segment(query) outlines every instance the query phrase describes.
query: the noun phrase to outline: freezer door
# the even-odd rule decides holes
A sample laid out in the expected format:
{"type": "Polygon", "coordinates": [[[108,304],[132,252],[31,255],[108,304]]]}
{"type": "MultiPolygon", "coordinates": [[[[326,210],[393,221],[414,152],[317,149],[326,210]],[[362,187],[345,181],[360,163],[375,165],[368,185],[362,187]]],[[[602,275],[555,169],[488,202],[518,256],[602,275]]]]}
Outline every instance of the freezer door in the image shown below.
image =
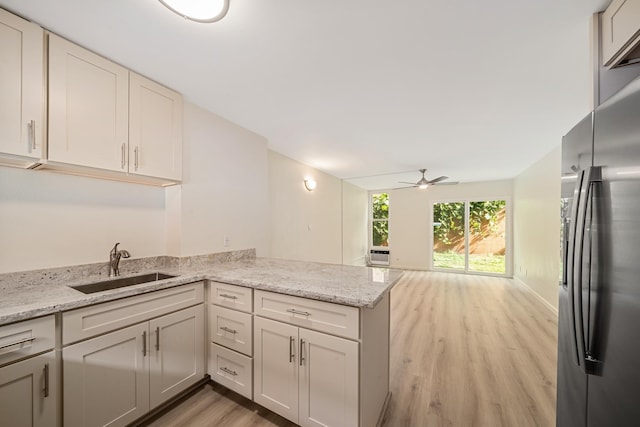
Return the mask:
{"type": "Polygon", "coordinates": [[[576,237],[576,219],[578,207],[576,190],[582,187],[583,172],[592,165],[592,118],[591,113],[575,126],[563,139],[561,173],[561,273],[559,293],[558,354],[557,400],[557,427],[584,427],[586,423],[587,378],[580,365],[576,336],[576,327],[575,296],[579,293],[572,282],[577,261],[573,255],[576,237]]]}
{"type": "Polygon", "coordinates": [[[593,208],[594,218],[592,230],[592,282],[597,284],[591,288],[588,315],[588,353],[601,362],[594,375],[589,375],[587,423],[589,427],[621,426],[637,426],[640,419],[640,402],[638,391],[640,384],[640,142],[640,80],[636,80],[596,110],[594,121],[594,164],[602,166],[602,183],[595,195],[593,208]]]}

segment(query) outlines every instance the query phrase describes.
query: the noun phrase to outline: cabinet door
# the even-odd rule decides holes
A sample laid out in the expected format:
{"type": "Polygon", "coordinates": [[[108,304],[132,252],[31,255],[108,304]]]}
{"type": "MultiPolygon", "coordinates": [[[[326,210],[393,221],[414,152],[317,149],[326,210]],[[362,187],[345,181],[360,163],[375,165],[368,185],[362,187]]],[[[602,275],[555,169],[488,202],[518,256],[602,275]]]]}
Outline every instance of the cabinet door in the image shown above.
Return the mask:
{"type": "Polygon", "coordinates": [[[257,317],[254,320],[254,401],[267,408],[296,423],[298,422],[298,369],[296,353],[297,349],[298,328],[287,324],[257,317]]]}
{"type": "Polygon", "coordinates": [[[52,161],[116,171],[126,171],[127,165],[126,153],[128,141],[128,70],[106,59],[55,35],[49,34],[49,120],[48,159],[52,161]]]}
{"type": "Polygon", "coordinates": [[[640,27],[640,2],[633,0],[613,0],[610,5],[602,14],[602,52],[604,66],[611,66],[619,62],[624,55],[629,52],[637,46],[639,41],[640,27]]]}
{"type": "MultiPolygon", "coordinates": [[[[36,25],[5,11],[0,9],[0,79],[0,137],[0,153],[40,159],[44,132],[44,92],[43,43],[43,30],[36,25]]],[[[13,159],[6,159],[7,164],[22,165],[17,157],[13,159]]]]}
{"type": "Polygon", "coordinates": [[[0,424],[13,427],[52,427],[56,425],[56,397],[57,387],[54,351],[0,368],[0,424]]]}
{"type": "Polygon", "coordinates": [[[148,412],[149,408],[149,380],[147,358],[149,348],[148,323],[142,323],[63,348],[64,420],[64,427],[117,426],[124,426],[148,412]]]}
{"type": "Polygon", "coordinates": [[[356,342],[300,328],[299,333],[299,345],[300,349],[299,360],[300,372],[299,425],[304,426],[328,426],[335,427],[358,426],[358,343],[356,342]]]}
{"type": "Polygon", "coordinates": [[[151,342],[150,361],[150,408],[154,407],[179,393],[203,378],[205,374],[204,364],[205,354],[204,313],[204,306],[202,304],[149,321],[151,342]]]}
{"type": "Polygon", "coordinates": [[[178,93],[139,75],[131,72],[130,77],[129,143],[129,173],[161,178],[165,178],[179,181],[182,177],[182,127],[183,107],[182,96],[178,93]]]}

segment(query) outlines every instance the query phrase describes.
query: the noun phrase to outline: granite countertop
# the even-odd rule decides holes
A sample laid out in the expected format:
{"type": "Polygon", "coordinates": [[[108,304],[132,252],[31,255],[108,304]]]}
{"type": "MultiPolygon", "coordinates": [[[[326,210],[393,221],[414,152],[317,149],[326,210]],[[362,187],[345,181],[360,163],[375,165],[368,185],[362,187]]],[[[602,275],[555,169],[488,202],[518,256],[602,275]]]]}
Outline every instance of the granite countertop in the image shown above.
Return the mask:
{"type": "Polygon", "coordinates": [[[69,286],[109,279],[102,274],[87,273],[87,269],[70,268],[6,274],[0,275],[0,325],[158,290],[206,279],[258,289],[363,308],[373,308],[382,297],[403,276],[401,271],[384,268],[361,267],[264,258],[248,258],[210,263],[208,258],[198,257],[198,259],[180,263],[148,261],[139,264],[136,270],[122,276],[141,274],[146,272],[157,271],[177,276],[168,279],[85,295],[69,286]]]}

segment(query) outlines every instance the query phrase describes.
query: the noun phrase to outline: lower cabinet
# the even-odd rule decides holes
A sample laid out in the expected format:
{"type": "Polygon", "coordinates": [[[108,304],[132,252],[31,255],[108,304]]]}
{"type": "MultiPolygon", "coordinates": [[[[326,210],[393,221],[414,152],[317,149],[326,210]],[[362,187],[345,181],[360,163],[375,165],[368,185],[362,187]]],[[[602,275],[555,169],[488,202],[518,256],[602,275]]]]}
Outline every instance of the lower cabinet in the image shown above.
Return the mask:
{"type": "Polygon", "coordinates": [[[0,424],[4,426],[19,427],[55,427],[57,418],[56,401],[57,382],[54,350],[50,352],[8,365],[0,368],[0,424]]]}
{"type": "Polygon", "coordinates": [[[204,308],[201,304],[65,347],[63,351],[64,403],[64,423],[65,427],[82,426],[124,426],[144,415],[151,409],[203,378],[204,374],[204,308]]]}
{"type": "Polygon", "coordinates": [[[302,426],[358,426],[359,382],[359,346],[358,342],[255,316],[254,323],[254,400],[261,405],[302,426]]]}

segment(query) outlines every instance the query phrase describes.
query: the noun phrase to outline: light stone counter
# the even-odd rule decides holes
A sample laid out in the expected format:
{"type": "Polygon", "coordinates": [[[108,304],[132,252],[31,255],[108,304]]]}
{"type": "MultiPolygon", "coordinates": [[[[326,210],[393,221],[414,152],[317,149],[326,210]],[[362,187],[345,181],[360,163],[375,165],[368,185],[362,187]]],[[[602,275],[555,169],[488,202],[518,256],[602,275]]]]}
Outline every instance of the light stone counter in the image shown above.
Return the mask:
{"type": "Polygon", "coordinates": [[[123,261],[121,268],[124,276],[156,271],[177,275],[178,277],[91,294],[84,294],[68,286],[109,279],[103,270],[107,263],[27,272],[0,274],[0,325],[94,304],[154,291],[206,279],[253,288],[358,307],[373,307],[402,276],[400,271],[381,268],[359,267],[262,258],[255,258],[255,251],[240,251],[236,252],[186,258],[162,257],[123,261]]]}

